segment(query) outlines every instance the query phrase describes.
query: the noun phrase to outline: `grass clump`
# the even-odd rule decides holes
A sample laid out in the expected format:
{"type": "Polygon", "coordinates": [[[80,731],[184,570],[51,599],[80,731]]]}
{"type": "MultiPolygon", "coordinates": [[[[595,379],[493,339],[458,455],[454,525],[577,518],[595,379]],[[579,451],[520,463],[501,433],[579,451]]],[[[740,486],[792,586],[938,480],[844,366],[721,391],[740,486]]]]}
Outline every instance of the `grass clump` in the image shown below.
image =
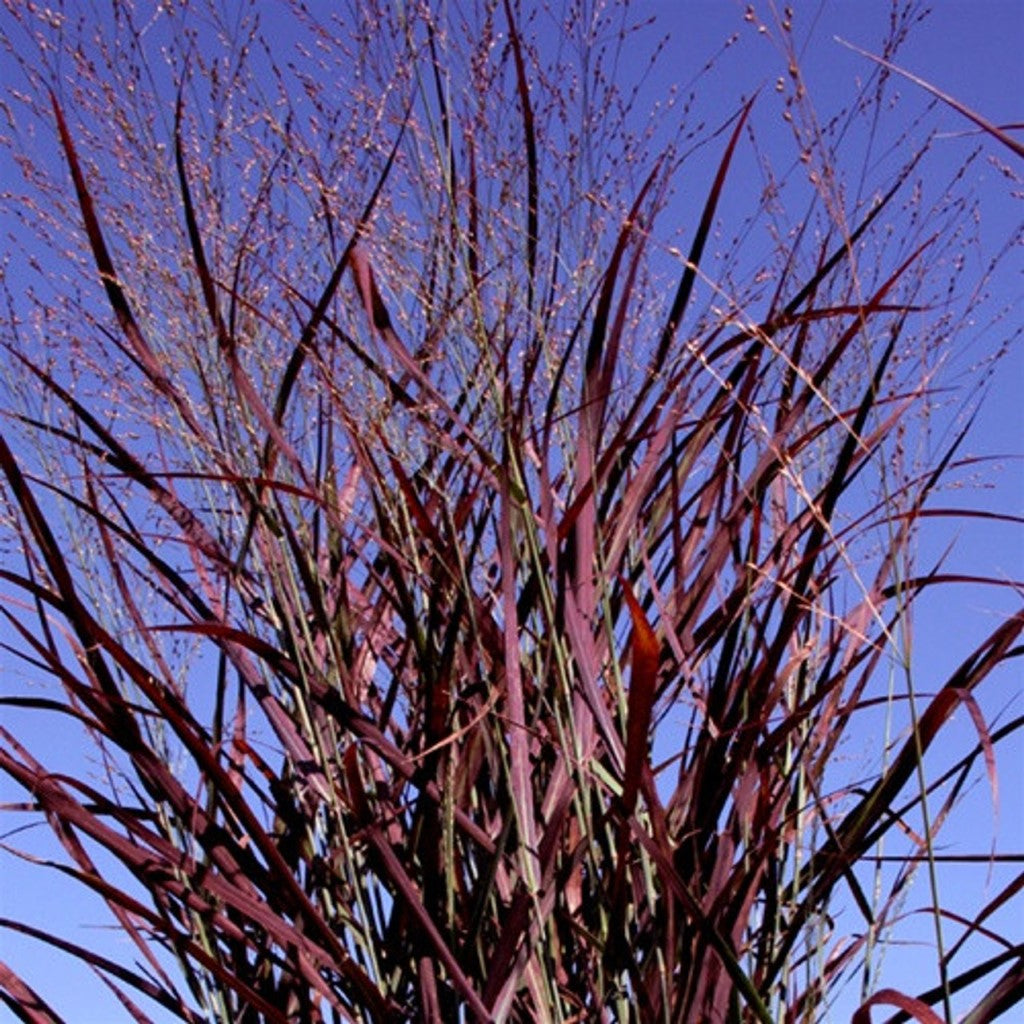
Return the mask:
{"type": "MultiPolygon", "coordinates": [[[[6,657],[49,686],[2,697],[34,720],[69,715],[96,750],[82,770],[38,760],[27,738],[0,730],[0,767],[26,794],[10,811],[45,818],[64,854],[58,869],[100,896],[132,948],[130,965],[21,921],[4,924],[92,964],[137,1020],[141,997],[185,1021],[809,1021],[823,1019],[841,983],[863,970],[862,1018],[879,1001],[925,1022],[950,1016],[953,993],[981,981],[971,1020],[989,1020],[1019,996],[1023,980],[1012,944],[979,965],[942,946],[937,988],[878,991],[871,969],[899,917],[909,876],[936,867],[936,839],[967,779],[1019,726],[985,726],[975,693],[1018,646],[1024,612],[1006,617],[967,658],[922,686],[915,674],[910,628],[917,598],[958,580],[914,559],[919,529],[958,459],[963,433],[927,454],[939,353],[966,307],[948,286],[965,244],[958,181],[926,209],[916,191],[925,140],[885,180],[850,191],[842,179],[842,136],[886,110],[885,76],[868,77],[856,113],[818,127],[797,69],[781,103],[796,147],[775,173],[761,141],[760,98],[745,100],[715,129],[635,129],[637,100],[614,71],[643,29],[628,4],[587,25],[580,6],[526,12],[509,0],[442,13],[423,6],[353,4],[343,25],[287,4],[289,51],[249,8],[209,4],[200,15],[116,5],[100,21],[9,8],[2,31],[26,78],[11,115],[54,143],[21,137],[37,284],[11,300],[4,330],[9,401],[1,447],[6,657]],[[726,245],[730,185],[752,153],[766,161],[764,193],[726,245]],[[845,739],[862,737],[884,706],[893,731],[864,774],[844,773],[845,739]],[[933,771],[931,756],[961,706],[979,723],[949,775],[933,771]],[[663,227],[680,176],[705,183],[683,245],[663,227]],[[872,874],[883,839],[906,852],[895,875],[872,874]]],[[[24,1021],[58,1018],[26,983],[2,967],[0,997],[24,1021]]],[[[915,13],[904,12],[891,26],[897,44],[915,13]]]]}

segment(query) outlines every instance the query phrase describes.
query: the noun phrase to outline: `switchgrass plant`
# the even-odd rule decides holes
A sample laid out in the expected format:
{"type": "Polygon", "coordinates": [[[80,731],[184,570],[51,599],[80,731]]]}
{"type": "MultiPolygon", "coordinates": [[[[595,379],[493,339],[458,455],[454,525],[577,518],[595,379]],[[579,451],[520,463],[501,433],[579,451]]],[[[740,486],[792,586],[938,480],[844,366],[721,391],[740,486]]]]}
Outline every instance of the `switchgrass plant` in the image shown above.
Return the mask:
{"type": "MultiPolygon", "coordinates": [[[[777,96],[741,97],[723,123],[700,126],[683,95],[660,122],[639,117],[635,50],[650,39],[642,5],[523,7],[508,0],[472,5],[351,3],[336,10],[223,4],[5,9],[3,44],[21,79],[5,100],[9,151],[20,159],[18,248],[6,265],[2,520],[5,681],[4,705],[38,727],[0,731],[0,767],[25,795],[4,808],[5,856],[16,856],[26,822],[49,826],[58,847],[35,871],[63,873],[102,898],[131,950],[120,962],[76,938],[8,919],[2,925],[93,966],[135,1020],[152,1008],[185,1021],[822,1021],[842,983],[862,984],[860,1021],[880,1002],[920,1021],[950,1020],[953,996],[971,984],[970,1021],[992,1020],[1022,994],[1021,948],[989,926],[1020,886],[1013,883],[953,928],[933,901],[938,971],[919,985],[878,990],[873,969],[897,930],[910,878],[937,872],[938,840],[964,786],[1017,734],[1021,719],[986,723],[975,693],[1018,645],[1024,612],[1005,617],[968,657],[920,680],[910,644],[916,599],[964,580],[914,559],[921,523],[955,516],[935,498],[959,464],[963,431],[933,443],[942,363],[984,285],[964,268],[972,211],[957,179],[922,190],[929,143],[923,122],[885,143],[889,77],[869,63],[851,111],[820,124],[802,81],[788,12],[765,26],[793,62],[777,96]],[[75,723],[92,761],[40,759],[32,741],[56,717],[75,723]],[[939,770],[932,756],[958,707],[971,713],[973,734],[939,770]],[[846,137],[865,147],[861,177],[843,172],[846,137]],[[996,952],[970,959],[970,937],[987,936],[996,952]],[[883,841],[899,870],[877,872],[883,841]],[[748,203],[727,200],[739,177],[748,203]]],[[[0,996],[21,1021],[58,1020],[41,992],[0,964],[0,996]]],[[[887,62],[919,12],[894,8],[887,62]]]]}

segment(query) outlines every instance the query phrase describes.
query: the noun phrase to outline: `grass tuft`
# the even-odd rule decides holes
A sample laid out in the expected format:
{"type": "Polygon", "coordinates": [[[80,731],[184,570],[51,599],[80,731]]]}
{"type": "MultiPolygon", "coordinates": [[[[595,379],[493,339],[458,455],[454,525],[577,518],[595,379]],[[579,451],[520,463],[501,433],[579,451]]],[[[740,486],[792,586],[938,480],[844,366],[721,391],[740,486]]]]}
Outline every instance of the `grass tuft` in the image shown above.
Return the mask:
{"type": "MultiPolygon", "coordinates": [[[[919,600],[966,585],[1019,596],[1021,585],[918,560],[923,532],[963,520],[1020,526],[1020,518],[939,504],[942,489],[975,462],[960,452],[968,428],[933,444],[944,348],[980,302],[985,283],[966,279],[962,174],[927,208],[919,186],[928,140],[892,164],[884,80],[869,79],[849,116],[820,127],[795,66],[781,108],[796,148],[772,159],[762,134],[774,102],[766,93],[740,100],[718,128],[643,129],[620,71],[647,29],[599,12],[591,34],[576,3],[542,13],[507,0],[451,11],[358,1],[346,26],[287,3],[289,50],[251,9],[216,3],[151,16],[117,3],[97,25],[14,5],[0,17],[3,44],[25,80],[10,107],[31,129],[5,143],[21,153],[31,285],[5,278],[6,415],[0,435],[0,613],[9,674],[0,703],[24,728],[0,728],[0,768],[20,793],[4,806],[3,853],[92,893],[109,911],[128,952],[121,957],[15,919],[0,927],[92,967],[131,1019],[146,1020],[147,1006],[184,1021],[820,1021],[850,979],[863,978],[855,1024],[883,1005],[924,1023],[952,1019],[952,996],[969,991],[966,1021],[994,1020],[1024,995],[1020,950],[994,923],[1021,888],[1009,882],[969,921],[939,900],[940,834],[979,771],[996,798],[1000,755],[1023,721],[991,717],[989,685],[1021,651],[1024,611],[1010,612],[959,662],[936,651],[922,681],[912,625],[919,600]],[[928,875],[940,970],[913,993],[879,985],[875,967],[903,920],[907,888],[919,868],[928,875]],[[696,224],[684,240],[666,222],[682,179],[696,224]],[[865,145],[864,180],[851,186],[842,164],[847,134],[865,145]],[[49,828],[49,844],[16,846],[23,820],[49,828]],[[743,223],[754,160],[768,182],[743,223]],[[74,748],[52,750],[51,722],[74,748]]],[[[61,1019],[15,970],[0,963],[0,997],[21,1021],[61,1019]]],[[[890,56],[914,17],[894,12],[890,56]]],[[[1014,140],[967,112],[997,144],[1014,140]]]]}

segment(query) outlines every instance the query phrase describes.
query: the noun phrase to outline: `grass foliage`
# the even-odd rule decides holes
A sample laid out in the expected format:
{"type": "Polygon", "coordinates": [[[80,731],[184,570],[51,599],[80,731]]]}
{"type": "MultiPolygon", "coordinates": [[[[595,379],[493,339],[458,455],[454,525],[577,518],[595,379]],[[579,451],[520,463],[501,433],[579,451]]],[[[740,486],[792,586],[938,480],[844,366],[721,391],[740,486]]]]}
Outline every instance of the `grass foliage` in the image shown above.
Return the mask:
{"type": "MultiPolygon", "coordinates": [[[[917,193],[927,140],[866,159],[886,180],[844,178],[843,140],[886,114],[888,72],[869,63],[853,112],[819,125],[795,63],[779,93],[740,100],[724,124],[699,126],[681,94],[659,121],[640,118],[644,6],[537,8],[508,1],[460,5],[354,3],[320,22],[300,2],[263,27],[256,4],[112,5],[101,18],[10,4],[2,17],[5,52],[24,79],[6,105],[24,177],[19,230],[35,276],[24,289],[7,267],[6,411],[1,442],[4,648],[7,712],[73,724],[93,750],[90,762],[41,760],[28,736],[0,728],[0,768],[25,794],[3,809],[9,856],[15,827],[45,819],[61,851],[35,870],[62,872],[101,897],[131,948],[122,962],[20,920],[2,924],[92,964],[136,1020],[148,1004],[185,1021],[810,1021],[823,1019],[839,984],[860,976],[864,998],[925,1022],[949,1018],[952,995],[974,983],[973,1021],[990,1020],[1022,994],[1021,951],[1008,939],[983,963],[942,945],[937,988],[877,992],[872,968],[899,918],[909,878],[936,869],[936,838],[963,787],[1020,726],[985,724],[974,693],[1018,645],[1024,612],[1001,620],[971,655],[922,687],[913,672],[911,620],[918,595],[963,581],[914,558],[923,517],[953,517],[934,498],[958,463],[959,436],[929,444],[941,350],[956,339],[969,208],[955,181],[932,202],[917,193]],[[929,770],[955,709],[966,708],[976,725],[949,773],[929,770]],[[901,853],[894,873],[877,869],[882,841],[901,853]]],[[[44,997],[0,964],[0,996],[21,1021],[57,1020],[44,997]]],[[[1014,893],[1010,886],[960,932],[975,935],[1014,893]]],[[[895,11],[887,61],[917,12],[895,11]]],[[[793,53],[787,15],[768,27],[793,53]]]]}

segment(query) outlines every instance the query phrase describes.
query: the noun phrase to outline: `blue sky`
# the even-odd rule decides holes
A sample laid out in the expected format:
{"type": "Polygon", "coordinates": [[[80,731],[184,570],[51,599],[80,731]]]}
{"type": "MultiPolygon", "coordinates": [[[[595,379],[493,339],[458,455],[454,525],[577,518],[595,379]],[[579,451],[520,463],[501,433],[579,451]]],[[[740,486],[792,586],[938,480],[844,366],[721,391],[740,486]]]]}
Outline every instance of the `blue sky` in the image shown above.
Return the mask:
{"type": "MultiPolygon", "coordinates": [[[[786,58],[772,32],[762,33],[743,17],[745,5],[725,0],[639,3],[638,7],[656,14],[656,24],[637,40],[668,36],[659,70],[645,82],[644,97],[663,98],[673,84],[685,85],[734,32],[740,35],[701,82],[696,108],[712,126],[735,112],[740,96],[762,89],[753,119],[762,143],[770,149],[784,139],[776,81],[786,73],[786,58]]],[[[1022,123],[1024,6],[1016,0],[945,1],[915,27],[896,61],[999,124],[1022,123]]],[[[944,495],[944,501],[1014,513],[1024,510],[1024,474],[1022,470],[1024,351],[1018,339],[981,396],[967,391],[944,408],[950,422],[935,424],[937,438],[950,435],[965,408],[981,398],[976,424],[965,452],[1001,458],[962,475],[963,489],[944,495]]],[[[834,40],[835,35],[874,52],[885,33],[890,7],[881,0],[811,3],[797,1],[793,29],[809,94],[823,119],[853,98],[859,81],[874,72],[871,63],[834,40]]],[[[985,150],[969,172],[982,204],[980,231],[984,250],[1001,246],[1021,220],[1021,185],[1005,177],[999,165],[1013,160],[955,112],[939,106],[928,118],[942,129],[924,168],[936,182],[948,178],[978,144],[985,150]]],[[[957,664],[1008,610],[1019,607],[1019,597],[964,587],[952,607],[948,593],[922,605],[916,637],[916,671],[920,679],[957,664]]],[[[0,914],[52,924],[86,945],[119,945],[102,909],[84,900],[64,881],[21,867],[4,856],[0,914]]],[[[37,946],[0,932],[0,957],[25,973],[75,1024],[102,1024],[119,1018],[117,1004],[89,972],[37,946]]],[[[1024,578],[1024,551],[1019,527],[967,521],[937,524],[922,536],[922,553],[937,556],[955,536],[949,566],[1002,578],[1024,578]]],[[[964,384],[972,366],[1022,324],[1022,262],[1017,248],[994,278],[983,315],[959,338],[964,351],[949,366],[948,384],[964,384]]],[[[1002,813],[995,839],[1002,852],[1024,852],[1024,803],[1020,779],[1024,750],[1020,742],[1000,752],[1002,813]]],[[[930,982],[935,966],[928,928],[910,929],[915,945],[893,947],[886,958],[882,978],[886,983],[911,989],[930,982]]],[[[958,868],[943,881],[943,895],[968,913],[1021,868],[1013,865],[991,872],[983,866],[958,868]]],[[[960,832],[946,836],[958,852],[988,852],[996,829],[986,785],[972,789],[960,832]]],[[[991,715],[1005,707],[1022,712],[1020,670],[1005,669],[985,685],[983,706],[991,715]]],[[[900,82],[892,123],[905,124],[932,101],[910,82],[900,82]]],[[[723,219],[745,212],[744,188],[757,188],[756,169],[749,165],[729,184],[722,212],[723,219]]],[[[662,220],[663,227],[677,218],[684,232],[696,217],[684,183],[662,220]]],[[[716,150],[712,147],[686,170],[707,175],[692,188],[698,198],[713,173],[716,150]]],[[[32,739],[57,754],[75,740],[58,730],[32,739]]],[[[25,675],[0,651],[0,688],[25,675]]],[[[907,901],[908,911],[928,901],[920,882],[907,901]]],[[[16,733],[28,719],[4,711],[4,724],[16,733]]],[[[844,998],[833,1019],[848,1019],[851,1001],[844,998]]],[[[970,723],[964,715],[956,728],[969,737],[970,723]]],[[[758,15],[770,21],[769,5],[757,3],[758,15]]],[[[15,799],[9,784],[2,782],[2,799],[15,799]]],[[[1003,931],[1013,932],[1014,921],[1003,914],[1003,931]]],[[[5,229],[10,211],[0,206],[5,229]]],[[[4,154],[0,171],[11,172],[4,154]]]]}

